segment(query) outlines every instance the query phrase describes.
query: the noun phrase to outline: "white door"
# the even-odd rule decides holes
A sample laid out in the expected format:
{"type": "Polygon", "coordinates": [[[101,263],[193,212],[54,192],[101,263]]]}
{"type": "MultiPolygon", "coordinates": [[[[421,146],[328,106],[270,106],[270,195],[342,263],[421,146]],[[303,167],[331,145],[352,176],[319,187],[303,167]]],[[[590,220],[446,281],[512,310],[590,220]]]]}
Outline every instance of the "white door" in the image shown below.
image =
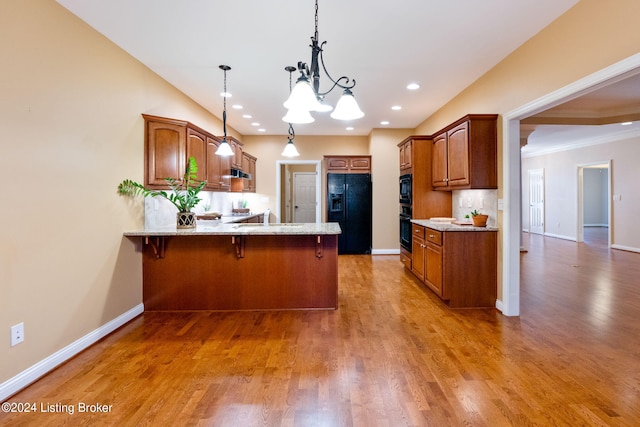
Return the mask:
{"type": "Polygon", "coordinates": [[[293,222],[298,223],[311,223],[315,222],[316,210],[316,172],[294,172],[293,177],[293,184],[294,188],[293,199],[293,222]]]}
{"type": "Polygon", "coordinates": [[[529,233],[544,234],[544,169],[537,169],[535,170],[529,170],[529,233]]]}

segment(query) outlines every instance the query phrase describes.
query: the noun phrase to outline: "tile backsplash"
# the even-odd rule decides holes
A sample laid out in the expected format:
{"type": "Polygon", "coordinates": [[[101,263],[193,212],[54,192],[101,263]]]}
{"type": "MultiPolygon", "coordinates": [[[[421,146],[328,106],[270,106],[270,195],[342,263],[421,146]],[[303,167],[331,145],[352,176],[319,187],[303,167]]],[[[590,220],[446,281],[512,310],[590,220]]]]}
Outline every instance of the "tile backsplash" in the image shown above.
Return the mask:
{"type": "Polygon", "coordinates": [[[452,193],[452,216],[459,220],[464,220],[465,216],[473,210],[477,210],[480,212],[489,216],[487,225],[492,226],[496,226],[497,222],[498,202],[498,190],[454,190],[452,193]]]}

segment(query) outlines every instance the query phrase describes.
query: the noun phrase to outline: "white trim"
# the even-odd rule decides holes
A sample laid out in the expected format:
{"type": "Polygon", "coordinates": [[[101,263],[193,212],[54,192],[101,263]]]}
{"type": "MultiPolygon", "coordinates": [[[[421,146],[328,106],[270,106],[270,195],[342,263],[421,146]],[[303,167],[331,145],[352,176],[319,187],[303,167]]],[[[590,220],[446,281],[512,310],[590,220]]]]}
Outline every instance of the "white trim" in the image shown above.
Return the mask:
{"type": "Polygon", "coordinates": [[[399,255],[400,253],[400,249],[372,249],[371,255],[399,255]]]}
{"type": "Polygon", "coordinates": [[[322,162],[319,160],[276,160],[276,208],[275,210],[276,222],[281,222],[281,178],[281,166],[288,164],[311,164],[315,165],[316,177],[316,223],[320,223],[322,220],[322,202],[321,204],[322,196],[321,188],[322,172],[321,168],[322,162]]]}
{"type": "Polygon", "coordinates": [[[519,254],[521,221],[519,201],[521,190],[520,179],[513,180],[509,179],[516,174],[521,162],[520,141],[520,133],[519,128],[520,120],[587,93],[634,75],[640,73],[640,52],[542,97],[521,106],[507,113],[503,117],[503,194],[504,202],[502,242],[503,246],[502,265],[504,315],[518,317],[520,304],[520,258],[519,254]]]}
{"type": "Polygon", "coordinates": [[[558,238],[559,239],[572,241],[576,242],[577,241],[576,237],[568,236],[564,235],[556,234],[545,232],[544,235],[546,237],[558,238]]]}
{"type": "Polygon", "coordinates": [[[640,248],[629,247],[621,245],[613,244],[615,245],[611,245],[611,248],[621,250],[627,251],[640,253],[640,248]]]}
{"type": "Polygon", "coordinates": [[[499,311],[503,312],[503,310],[504,306],[502,300],[498,299],[496,301],[496,307],[499,311]]]}
{"type": "Polygon", "coordinates": [[[0,385],[0,401],[4,401],[9,397],[26,387],[61,364],[70,359],[92,345],[144,312],[144,305],[141,303],[136,306],[65,347],[42,360],[1,384],[0,385]]]}

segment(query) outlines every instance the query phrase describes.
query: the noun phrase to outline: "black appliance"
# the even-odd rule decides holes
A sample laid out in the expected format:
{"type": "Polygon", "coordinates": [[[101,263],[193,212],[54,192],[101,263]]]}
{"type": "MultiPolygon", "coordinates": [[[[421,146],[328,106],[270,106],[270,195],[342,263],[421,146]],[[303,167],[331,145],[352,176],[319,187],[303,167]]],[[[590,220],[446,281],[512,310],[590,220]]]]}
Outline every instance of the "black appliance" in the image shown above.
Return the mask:
{"type": "Polygon", "coordinates": [[[328,222],[339,222],[342,232],[338,237],[338,254],[370,254],[372,243],[372,191],[371,174],[335,174],[329,173],[327,177],[327,198],[328,222]]]}
{"type": "Polygon", "coordinates": [[[412,201],[412,175],[410,174],[400,175],[399,184],[399,188],[400,198],[399,202],[402,204],[411,205],[412,201]]]}
{"type": "Polygon", "coordinates": [[[412,231],[411,221],[412,215],[410,206],[402,206],[401,204],[401,209],[399,217],[400,223],[400,245],[405,249],[410,252],[412,251],[412,231]]]}

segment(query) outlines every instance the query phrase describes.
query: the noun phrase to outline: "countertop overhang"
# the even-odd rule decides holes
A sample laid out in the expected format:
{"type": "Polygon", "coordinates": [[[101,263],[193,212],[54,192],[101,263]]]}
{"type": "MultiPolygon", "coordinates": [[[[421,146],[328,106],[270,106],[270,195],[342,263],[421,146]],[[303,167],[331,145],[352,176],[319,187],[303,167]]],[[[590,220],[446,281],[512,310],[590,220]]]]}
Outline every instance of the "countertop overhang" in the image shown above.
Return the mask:
{"type": "Polygon", "coordinates": [[[159,236],[196,236],[219,235],[237,236],[266,235],[334,235],[341,234],[341,230],[338,223],[271,223],[267,224],[259,223],[221,223],[212,225],[205,225],[197,224],[196,228],[190,229],[176,229],[176,226],[164,228],[147,229],[123,232],[124,236],[132,237],[159,236]]]}
{"type": "Polygon", "coordinates": [[[439,231],[447,232],[452,231],[467,231],[475,232],[498,231],[500,228],[493,226],[477,227],[471,224],[467,225],[463,225],[450,223],[440,222],[435,222],[428,219],[412,219],[411,222],[419,225],[439,231]]]}

